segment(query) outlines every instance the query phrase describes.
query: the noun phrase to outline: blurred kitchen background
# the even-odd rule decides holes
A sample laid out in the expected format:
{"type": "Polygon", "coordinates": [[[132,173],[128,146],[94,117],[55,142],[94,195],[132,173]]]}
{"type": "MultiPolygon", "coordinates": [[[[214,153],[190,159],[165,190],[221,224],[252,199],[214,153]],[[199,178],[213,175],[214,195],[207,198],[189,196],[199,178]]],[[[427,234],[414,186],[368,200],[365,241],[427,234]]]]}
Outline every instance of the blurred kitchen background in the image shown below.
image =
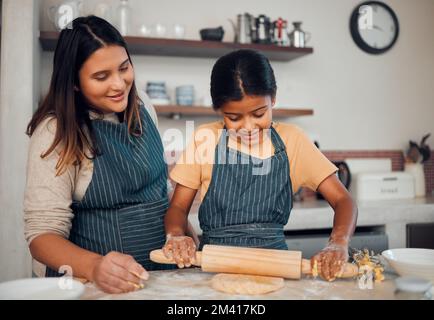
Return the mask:
{"type": "MultiPolygon", "coordinates": [[[[340,178],[351,190],[359,203],[359,221],[352,247],[366,246],[380,252],[387,248],[410,247],[434,248],[434,162],[429,145],[434,145],[434,137],[422,138],[434,130],[434,0],[392,0],[384,2],[393,10],[399,23],[399,35],[393,46],[383,54],[370,54],[358,46],[350,30],[350,16],[363,1],[353,0],[258,0],[221,1],[186,0],[182,1],[100,0],[73,1],[69,0],[1,0],[0,148],[0,282],[31,275],[31,259],[23,234],[22,204],[24,191],[28,138],[24,133],[32,113],[48,89],[52,67],[53,52],[59,26],[56,14],[63,3],[77,7],[76,15],[98,14],[125,31],[133,56],[138,89],[149,94],[157,108],[159,127],[168,156],[176,157],[190,137],[187,121],[194,121],[194,127],[217,119],[210,106],[209,85],[212,65],[220,54],[243,47],[250,47],[262,51],[269,57],[275,72],[278,87],[276,121],[291,122],[303,128],[330,160],[340,167],[340,178]],[[181,141],[170,140],[165,134],[172,129],[180,130],[186,138],[181,141]],[[246,18],[257,32],[246,39],[246,33],[240,29],[246,18]],[[302,35],[293,32],[297,27],[304,31],[302,35]],[[123,12],[127,18],[122,22],[119,16],[123,12]]],[[[322,246],[332,225],[333,213],[326,203],[312,192],[301,190],[286,229],[289,247],[302,250],[307,257],[322,246]]],[[[192,210],[191,221],[197,229],[197,202],[192,210]]]]}

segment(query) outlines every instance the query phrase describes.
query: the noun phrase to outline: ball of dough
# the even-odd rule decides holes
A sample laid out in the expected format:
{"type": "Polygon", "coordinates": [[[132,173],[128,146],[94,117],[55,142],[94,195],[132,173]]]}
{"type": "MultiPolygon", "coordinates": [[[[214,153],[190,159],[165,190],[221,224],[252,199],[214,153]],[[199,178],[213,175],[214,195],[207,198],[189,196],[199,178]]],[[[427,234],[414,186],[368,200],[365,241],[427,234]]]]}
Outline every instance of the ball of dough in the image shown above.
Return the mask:
{"type": "Polygon", "coordinates": [[[257,295],[269,293],[281,289],[284,285],[284,279],[275,277],[259,276],[239,274],[228,274],[222,273],[214,276],[211,281],[211,285],[214,289],[222,292],[231,294],[252,295],[257,295]]]}

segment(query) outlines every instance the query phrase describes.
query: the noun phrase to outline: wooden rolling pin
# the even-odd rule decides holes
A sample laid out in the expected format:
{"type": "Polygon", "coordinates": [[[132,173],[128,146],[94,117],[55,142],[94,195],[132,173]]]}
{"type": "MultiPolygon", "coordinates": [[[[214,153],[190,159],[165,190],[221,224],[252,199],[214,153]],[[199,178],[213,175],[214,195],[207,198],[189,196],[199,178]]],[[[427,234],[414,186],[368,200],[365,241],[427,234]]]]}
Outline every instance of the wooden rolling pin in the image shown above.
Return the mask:
{"type": "MultiPolygon", "coordinates": [[[[302,259],[302,251],[295,251],[251,248],[211,245],[204,245],[202,252],[196,252],[196,260],[193,264],[201,267],[202,271],[206,272],[221,273],[232,273],[279,277],[291,279],[300,279],[302,275],[312,275],[312,270],[310,260],[302,259]]],[[[155,250],[150,252],[150,259],[154,262],[164,264],[175,264],[174,260],[166,258],[161,250],[155,250]]],[[[339,278],[350,278],[358,275],[358,267],[350,263],[346,263],[342,274],[339,278]]],[[[318,273],[321,273],[319,268],[318,273]]]]}

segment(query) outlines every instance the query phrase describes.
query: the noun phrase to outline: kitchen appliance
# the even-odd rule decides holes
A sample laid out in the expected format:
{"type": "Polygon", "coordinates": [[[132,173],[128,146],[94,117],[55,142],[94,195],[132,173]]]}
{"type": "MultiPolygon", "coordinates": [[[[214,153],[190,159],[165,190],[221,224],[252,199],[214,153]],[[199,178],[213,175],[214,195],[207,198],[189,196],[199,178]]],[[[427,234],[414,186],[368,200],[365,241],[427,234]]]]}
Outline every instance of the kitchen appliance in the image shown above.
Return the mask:
{"type": "Polygon", "coordinates": [[[231,22],[234,32],[234,42],[237,43],[244,44],[251,43],[252,41],[252,30],[254,18],[251,14],[247,13],[243,13],[245,14],[238,14],[237,16],[237,20],[236,25],[230,18],[229,21],[231,22]]]}
{"type": "Polygon", "coordinates": [[[346,159],[346,163],[347,163],[351,172],[353,179],[350,189],[350,191],[357,200],[375,200],[398,199],[403,199],[414,198],[414,179],[411,174],[404,172],[392,172],[391,159],[346,159]]]}
{"type": "Polygon", "coordinates": [[[253,41],[253,42],[261,44],[271,44],[272,42],[272,31],[270,18],[265,15],[262,14],[255,18],[255,28],[253,31],[254,36],[252,37],[253,41]]]}
{"type": "Polygon", "coordinates": [[[278,45],[281,46],[288,46],[291,44],[290,43],[287,31],[287,21],[279,17],[276,21],[273,22],[273,32],[272,30],[273,38],[273,43],[278,45]]]}
{"type": "Polygon", "coordinates": [[[411,223],[406,225],[406,247],[411,248],[417,248],[434,249],[434,223],[411,223]]]}
{"type": "Polygon", "coordinates": [[[410,174],[402,172],[392,172],[388,173],[363,173],[359,174],[355,177],[352,189],[352,194],[359,200],[375,200],[398,199],[405,199],[414,198],[414,179],[410,174]]]}
{"type": "MultiPolygon", "coordinates": [[[[279,250],[224,246],[210,245],[204,245],[202,252],[196,252],[196,260],[194,265],[201,266],[203,272],[232,273],[269,276],[293,279],[300,279],[303,274],[312,274],[312,270],[310,260],[302,259],[302,251],[297,251],[279,250]]],[[[175,263],[173,259],[167,259],[161,250],[155,250],[150,252],[150,259],[156,263],[171,264],[175,263]]],[[[348,262],[344,267],[342,278],[352,277],[358,275],[358,267],[348,262]]]]}
{"type": "Polygon", "coordinates": [[[294,29],[289,33],[289,37],[291,45],[291,46],[301,48],[305,47],[306,43],[310,40],[310,33],[306,32],[304,32],[301,28],[301,26],[302,22],[293,22],[294,29]]]}
{"type": "Polygon", "coordinates": [[[221,27],[213,28],[205,28],[200,30],[200,35],[202,40],[207,41],[222,41],[224,34],[224,29],[220,26],[221,27]]]}

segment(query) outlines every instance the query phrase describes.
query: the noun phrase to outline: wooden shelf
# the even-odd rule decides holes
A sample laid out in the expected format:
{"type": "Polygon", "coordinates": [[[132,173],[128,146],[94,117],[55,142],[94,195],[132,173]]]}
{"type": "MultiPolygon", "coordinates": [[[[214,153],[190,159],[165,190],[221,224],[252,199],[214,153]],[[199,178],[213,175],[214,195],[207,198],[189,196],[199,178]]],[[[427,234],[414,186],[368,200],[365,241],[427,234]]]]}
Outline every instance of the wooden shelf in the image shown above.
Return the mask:
{"type": "MultiPolygon", "coordinates": [[[[218,116],[218,113],[214,109],[210,107],[196,106],[189,106],[167,105],[156,105],[155,108],[158,115],[162,115],[171,116],[175,115],[192,116],[218,116]]],[[[313,115],[313,109],[289,109],[277,108],[273,110],[273,117],[285,118],[292,117],[300,116],[313,115]]]]}
{"type": "MultiPolygon", "coordinates": [[[[252,49],[260,51],[271,60],[278,61],[289,61],[305,55],[313,53],[313,48],[306,48],[284,47],[274,45],[254,44],[240,44],[228,42],[185,40],[154,38],[132,37],[127,36],[125,39],[131,54],[165,56],[189,57],[212,58],[217,58],[234,50],[241,49],[252,49]]],[[[56,46],[57,41],[59,34],[58,32],[40,31],[40,40],[43,50],[48,51],[54,51],[56,46]]]]}

